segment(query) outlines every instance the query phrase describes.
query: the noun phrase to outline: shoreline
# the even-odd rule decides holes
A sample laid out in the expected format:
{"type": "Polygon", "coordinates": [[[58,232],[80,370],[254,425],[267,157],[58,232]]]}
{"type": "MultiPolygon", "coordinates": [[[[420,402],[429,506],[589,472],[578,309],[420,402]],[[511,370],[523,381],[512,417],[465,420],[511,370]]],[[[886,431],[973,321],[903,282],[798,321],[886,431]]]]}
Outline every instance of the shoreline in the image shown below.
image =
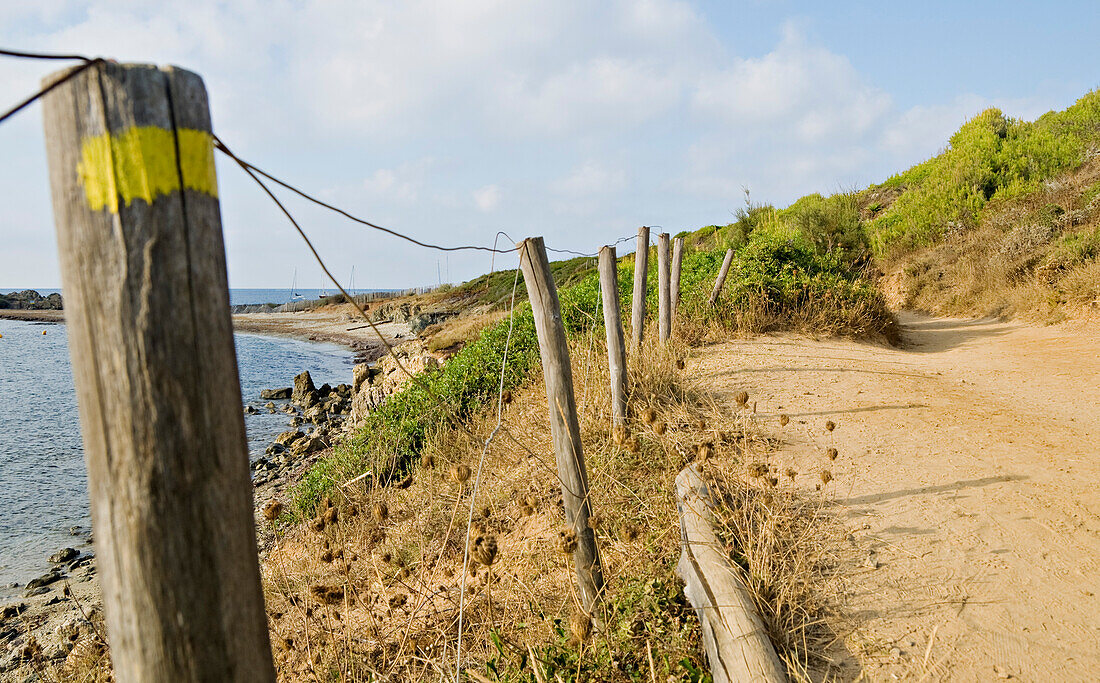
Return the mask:
{"type": "Polygon", "coordinates": [[[0,319],[4,319],[33,322],[64,323],[64,313],[62,310],[40,309],[0,309],[0,319]]]}
{"type": "MultiPolygon", "coordinates": [[[[371,327],[366,323],[352,306],[345,304],[334,304],[307,311],[289,312],[238,313],[232,315],[233,329],[238,332],[288,337],[302,340],[333,343],[345,346],[356,352],[358,356],[371,356],[359,362],[373,361],[385,354],[385,346],[371,327]]],[[[64,324],[66,319],[62,310],[10,309],[0,309],[0,319],[30,322],[64,324]]],[[[395,345],[416,338],[407,323],[379,322],[374,325],[385,337],[388,344],[395,345]]]]}
{"type": "MultiPolygon", "coordinates": [[[[33,637],[47,659],[58,662],[66,656],[71,645],[69,634],[76,631],[88,632],[87,617],[98,620],[103,613],[95,547],[87,544],[91,537],[82,533],[73,545],[78,553],[66,562],[48,562],[45,574],[19,587],[18,593],[5,597],[0,609],[0,678],[24,665],[19,656],[28,639],[33,637]],[[40,587],[28,588],[36,580],[40,587]]],[[[310,311],[275,313],[247,313],[233,315],[233,330],[238,332],[337,344],[352,350],[355,364],[375,362],[387,353],[385,345],[351,305],[324,306],[310,311]]],[[[270,550],[275,539],[272,524],[264,518],[264,506],[274,499],[287,503],[287,495],[316,459],[329,450],[325,448],[296,457],[293,462],[274,468],[268,477],[258,482],[253,474],[253,508],[258,552],[261,558],[270,550]]],[[[0,309],[0,318],[29,322],[60,324],[65,322],[62,310],[0,309]]],[[[392,346],[416,339],[406,322],[379,322],[374,324],[392,346]]],[[[297,430],[289,415],[286,429],[297,430]]]]}

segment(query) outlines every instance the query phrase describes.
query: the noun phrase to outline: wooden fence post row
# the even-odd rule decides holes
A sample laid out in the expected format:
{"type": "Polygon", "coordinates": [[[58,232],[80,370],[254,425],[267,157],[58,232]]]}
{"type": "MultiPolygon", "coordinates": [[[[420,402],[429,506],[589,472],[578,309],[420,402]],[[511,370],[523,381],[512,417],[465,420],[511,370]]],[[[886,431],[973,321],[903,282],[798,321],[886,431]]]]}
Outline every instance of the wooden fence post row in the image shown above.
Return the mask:
{"type": "Polygon", "coordinates": [[[626,389],[627,376],[626,369],[626,352],[621,321],[620,303],[618,283],[618,268],[615,246],[604,246],[599,251],[599,274],[608,353],[611,392],[612,426],[617,427],[625,425],[627,408],[626,389]]]}
{"type": "MultiPolygon", "coordinates": [[[[177,68],[106,63],[86,70],[44,96],[44,116],[52,193],[66,303],[66,317],[88,471],[89,489],[112,660],[118,681],[274,681],[254,529],[252,493],[231,319],[207,95],[200,76],[177,68]]],[[[68,73],[60,71],[45,80],[50,84],[68,73]]]]}
{"type": "Polygon", "coordinates": [[[645,325],[648,267],[649,245],[650,237],[649,228],[644,226],[638,229],[635,257],[635,267],[633,285],[632,317],[631,321],[632,331],[631,349],[634,353],[640,348],[643,338],[645,325]]]}
{"type": "Polygon", "coordinates": [[[516,244],[520,254],[520,264],[532,309],[540,351],[550,417],[551,434],[558,474],[561,483],[566,519],[576,536],[577,544],[574,552],[575,572],[583,606],[591,615],[604,586],[600,560],[593,530],[588,523],[591,512],[587,472],[583,453],[575,401],[570,357],[555,284],[552,277],[542,237],[533,237],[516,244]]]}
{"type": "Polygon", "coordinates": [[[669,233],[659,233],[657,247],[658,273],[658,338],[661,343],[666,343],[671,337],[671,294],[670,271],[669,233]]]}

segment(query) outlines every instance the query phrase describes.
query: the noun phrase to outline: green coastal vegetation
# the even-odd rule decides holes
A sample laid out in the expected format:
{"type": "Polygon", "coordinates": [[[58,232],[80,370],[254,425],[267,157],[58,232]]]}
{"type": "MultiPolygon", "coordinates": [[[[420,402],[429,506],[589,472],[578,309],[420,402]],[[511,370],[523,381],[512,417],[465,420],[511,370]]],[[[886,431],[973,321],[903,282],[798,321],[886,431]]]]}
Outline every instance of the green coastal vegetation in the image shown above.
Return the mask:
{"type": "MultiPolygon", "coordinates": [[[[1049,113],[1032,122],[1016,120],[990,108],[965,123],[938,155],[861,192],[806,195],[782,210],[746,199],[732,223],[678,234],[685,238],[679,319],[686,335],[697,340],[718,332],[737,335],[783,330],[897,341],[897,328],[882,290],[883,271],[893,267],[910,285],[910,293],[899,303],[912,307],[925,299],[928,311],[950,300],[956,312],[999,312],[979,308],[992,297],[1007,297],[1032,273],[1052,290],[1040,304],[1062,306],[1068,301],[1058,284],[1079,286],[1078,299],[1100,291],[1096,267],[1100,246],[1100,92],[1093,91],[1064,111],[1049,113]],[[977,263],[960,261],[959,254],[980,248],[1011,255],[1000,271],[959,291],[961,272],[973,273],[977,263]],[[707,301],[726,249],[734,249],[734,261],[724,290],[714,307],[707,301]]],[[[523,384],[538,363],[537,339],[522,280],[512,269],[481,276],[454,289],[470,302],[507,307],[515,284],[518,304],[513,315],[491,325],[439,369],[426,373],[371,414],[358,433],[313,467],[298,489],[298,508],[306,515],[335,483],[369,470],[384,479],[401,476],[416,459],[430,435],[485,408],[496,396],[506,346],[509,355],[503,385],[509,391],[523,384]]],[[[566,328],[572,339],[603,327],[595,259],[579,257],[553,263],[566,328]]],[[[629,310],[633,279],[633,255],[620,258],[619,279],[623,310],[629,310]]],[[[656,310],[656,257],[650,256],[648,310],[656,310]]]]}

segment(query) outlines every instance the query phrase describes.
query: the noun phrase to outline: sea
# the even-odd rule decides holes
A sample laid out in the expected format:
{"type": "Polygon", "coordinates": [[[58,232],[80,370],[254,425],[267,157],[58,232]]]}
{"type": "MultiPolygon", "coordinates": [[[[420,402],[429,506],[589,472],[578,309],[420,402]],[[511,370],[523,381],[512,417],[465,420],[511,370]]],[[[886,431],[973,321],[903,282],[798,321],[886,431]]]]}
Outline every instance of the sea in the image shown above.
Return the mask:
{"type": "MultiPolygon", "coordinates": [[[[48,570],[47,557],[62,547],[74,547],[85,552],[91,527],[82,444],[65,325],[0,319],[0,426],[0,543],[0,605],[23,594],[21,585],[48,570]]],[[[235,337],[243,403],[260,409],[258,414],[244,416],[251,458],[258,457],[277,434],[287,429],[290,417],[282,412],[268,413],[258,395],[262,389],[291,386],[295,375],[307,369],[317,384],[352,383],[353,352],[339,345],[238,332],[235,337]]],[[[282,303],[289,300],[289,290],[245,290],[231,290],[233,303],[282,303]]],[[[320,292],[298,290],[307,299],[320,292]]],[[[44,295],[58,290],[38,289],[44,295]]]]}
{"type": "MultiPolygon", "coordinates": [[[[338,293],[336,289],[298,289],[230,288],[230,305],[253,305],[269,303],[276,304],[283,304],[293,300],[314,300],[338,293]]],[[[54,293],[62,293],[61,289],[47,288],[0,288],[0,294],[27,289],[33,289],[44,296],[54,293]]],[[[394,290],[372,289],[355,289],[348,292],[353,295],[394,290]]]]}

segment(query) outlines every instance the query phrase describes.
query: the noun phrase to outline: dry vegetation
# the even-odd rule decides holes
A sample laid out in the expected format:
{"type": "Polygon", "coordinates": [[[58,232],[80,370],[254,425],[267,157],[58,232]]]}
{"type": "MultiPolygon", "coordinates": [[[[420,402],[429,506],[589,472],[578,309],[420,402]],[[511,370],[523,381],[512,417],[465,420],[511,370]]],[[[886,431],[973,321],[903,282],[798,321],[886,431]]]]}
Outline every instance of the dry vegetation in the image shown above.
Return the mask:
{"type": "Polygon", "coordinates": [[[679,530],[671,482],[685,463],[701,457],[728,504],[723,515],[732,556],[744,566],[777,647],[798,679],[823,670],[825,645],[835,640],[822,620],[831,581],[819,500],[805,500],[793,489],[793,479],[754,475],[776,443],[760,436],[751,405],[722,406],[682,378],[684,347],[665,351],[647,347],[631,372],[632,424],[628,432],[610,433],[605,349],[591,334],[573,346],[574,372],[597,536],[608,586],[601,611],[592,618],[580,609],[573,586],[570,546],[551,449],[545,398],[540,377],[505,399],[502,428],[481,460],[484,442],[496,424],[495,410],[469,421],[467,429],[446,429],[431,435],[418,468],[397,486],[377,486],[368,478],[337,489],[305,524],[281,526],[281,538],[262,563],[274,649],[281,680],[435,680],[454,673],[462,603],[462,665],[472,680],[705,680],[697,621],[674,572],[679,553],[679,530]]]}
{"type": "Polygon", "coordinates": [[[1045,183],[1039,191],[1016,199],[992,203],[983,213],[978,227],[947,234],[938,244],[886,261],[884,287],[893,306],[946,315],[979,315],[1018,316],[1042,322],[1056,322],[1064,318],[1095,316],[1100,307],[1100,167],[1100,156],[1094,156],[1087,164],[1045,183]]]}

